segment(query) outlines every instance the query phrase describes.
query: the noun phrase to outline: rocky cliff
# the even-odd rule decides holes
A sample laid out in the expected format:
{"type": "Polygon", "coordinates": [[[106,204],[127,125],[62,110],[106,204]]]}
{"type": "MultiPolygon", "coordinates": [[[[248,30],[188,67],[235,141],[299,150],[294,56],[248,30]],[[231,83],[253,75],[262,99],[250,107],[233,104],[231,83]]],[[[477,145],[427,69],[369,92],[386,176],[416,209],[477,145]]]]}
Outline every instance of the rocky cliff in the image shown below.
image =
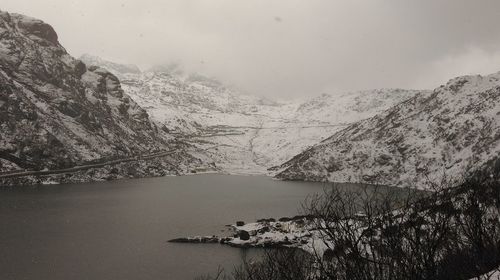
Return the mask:
{"type": "Polygon", "coordinates": [[[0,11],[0,172],[17,172],[25,170],[49,170],[62,169],[92,162],[150,153],[173,148],[172,137],[159,130],[150,120],[147,112],[124,93],[117,77],[100,67],[88,67],[81,61],[70,56],[58,41],[58,36],[51,26],[39,20],[16,14],[0,11]]]}

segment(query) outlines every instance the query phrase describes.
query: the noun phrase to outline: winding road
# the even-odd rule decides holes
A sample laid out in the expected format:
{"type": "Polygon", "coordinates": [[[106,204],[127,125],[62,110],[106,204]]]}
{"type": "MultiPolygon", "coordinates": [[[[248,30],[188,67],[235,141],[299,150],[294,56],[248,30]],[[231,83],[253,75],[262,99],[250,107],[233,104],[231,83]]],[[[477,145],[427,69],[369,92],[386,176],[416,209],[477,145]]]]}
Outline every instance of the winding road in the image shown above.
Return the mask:
{"type": "Polygon", "coordinates": [[[41,175],[46,175],[66,173],[71,173],[83,170],[94,168],[102,167],[108,165],[113,165],[125,162],[128,162],[140,160],[145,160],[168,155],[172,154],[176,152],[176,150],[170,150],[166,151],[162,151],[144,155],[140,155],[134,156],[98,163],[83,165],[76,166],[68,168],[48,170],[30,171],[10,172],[6,174],[0,174],[0,178],[7,178],[27,176],[34,175],[38,176],[41,175]]]}

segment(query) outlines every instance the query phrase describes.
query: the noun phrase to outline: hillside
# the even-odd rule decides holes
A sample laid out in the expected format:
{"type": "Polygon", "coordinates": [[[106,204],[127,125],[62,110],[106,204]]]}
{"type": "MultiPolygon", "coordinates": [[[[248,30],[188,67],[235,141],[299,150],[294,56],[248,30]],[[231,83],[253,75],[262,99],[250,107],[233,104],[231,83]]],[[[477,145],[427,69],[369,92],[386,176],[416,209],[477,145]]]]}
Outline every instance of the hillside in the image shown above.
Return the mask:
{"type": "MultiPolygon", "coordinates": [[[[187,171],[172,166],[189,166],[191,160],[195,166],[202,162],[194,156],[187,156],[184,148],[174,141],[173,137],[158,129],[149,118],[148,113],[124,92],[117,77],[106,70],[98,67],[87,67],[82,61],[72,58],[59,43],[57,34],[51,26],[39,20],[17,14],[0,11],[0,175],[13,172],[63,169],[80,165],[174,149],[185,156],[186,161],[176,162],[171,156],[162,163],[165,173],[178,173],[187,171]]],[[[74,180],[88,180],[105,178],[110,174],[85,175],[80,174],[81,178],[74,180]]],[[[72,181],[71,174],[66,179],[45,177],[39,180],[72,181]]],[[[147,175],[147,164],[132,173],[147,175]]],[[[0,176],[0,184],[16,184],[12,179],[4,179],[0,176]]],[[[122,176],[123,170],[114,170],[115,176],[122,176]]],[[[38,179],[31,177],[23,180],[36,182],[38,179]]]]}
{"type": "Polygon", "coordinates": [[[471,168],[476,168],[499,155],[500,151],[500,72],[486,76],[466,76],[453,79],[431,92],[423,92],[373,117],[353,124],[298,155],[278,168],[277,178],[291,180],[382,183],[390,185],[426,188],[428,182],[438,182],[443,179],[457,181],[471,168]]]}

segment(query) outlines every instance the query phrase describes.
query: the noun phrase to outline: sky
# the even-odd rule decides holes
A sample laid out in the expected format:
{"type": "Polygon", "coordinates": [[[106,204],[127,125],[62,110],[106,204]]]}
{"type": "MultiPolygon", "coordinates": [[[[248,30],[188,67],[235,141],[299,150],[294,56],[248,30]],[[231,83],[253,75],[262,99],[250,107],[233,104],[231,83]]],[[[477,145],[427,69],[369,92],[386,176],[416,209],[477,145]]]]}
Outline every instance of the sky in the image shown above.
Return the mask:
{"type": "Polygon", "coordinates": [[[465,74],[486,74],[500,71],[500,1],[494,0],[249,0],[0,0],[0,10],[20,13],[41,19],[53,26],[58,34],[60,43],[75,57],[85,53],[96,55],[116,62],[136,64],[143,69],[156,64],[177,63],[187,70],[213,76],[228,84],[234,85],[249,93],[276,98],[292,98],[313,96],[324,93],[335,94],[350,91],[383,88],[431,89],[445,83],[448,79],[465,74]]]}

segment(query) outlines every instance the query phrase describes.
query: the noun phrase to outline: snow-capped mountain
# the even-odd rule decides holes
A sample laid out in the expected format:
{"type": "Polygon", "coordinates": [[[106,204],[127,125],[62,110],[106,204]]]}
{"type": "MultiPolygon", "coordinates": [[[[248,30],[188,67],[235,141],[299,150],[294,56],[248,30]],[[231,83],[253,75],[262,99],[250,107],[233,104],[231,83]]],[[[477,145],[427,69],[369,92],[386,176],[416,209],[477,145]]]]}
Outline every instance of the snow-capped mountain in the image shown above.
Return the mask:
{"type": "MultiPolygon", "coordinates": [[[[215,79],[195,73],[187,73],[176,65],[160,65],[143,72],[137,66],[119,64],[89,55],[82,56],[80,61],[72,58],[58,42],[57,35],[50,25],[25,16],[1,12],[0,17],[0,128],[0,175],[25,170],[50,170],[73,167],[88,163],[141,155],[175,149],[178,157],[165,156],[153,165],[143,162],[137,169],[141,175],[174,171],[180,173],[192,170],[214,168],[213,161],[219,170],[230,173],[265,174],[269,168],[290,160],[278,168],[277,178],[286,179],[380,183],[394,185],[423,186],[424,182],[438,180],[445,174],[454,176],[499,155],[499,74],[460,77],[433,91],[385,89],[330,95],[324,94],[307,100],[275,101],[246,94],[215,79]]],[[[114,173],[124,173],[123,168],[114,173]]]]}
{"type": "Polygon", "coordinates": [[[500,72],[486,76],[466,76],[453,79],[431,92],[423,92],[373,117],[351,125],[311,148],[295,157],[281,166],[277,177],[282,179],[345,182],[362,182],[425,188],[428,182],[439,182],[443,179],[457,181],[471,169],[478,168],[489,160],[499,156],[500,150],[500,72]]]}
{"type": "MultiPolygon", "coordinates": [[[[51,26],[39,20],[17,14],[0,11],[0,173],[11,172],[64,169],[87,163],[139,155],[173,148],[172,137],[158,129],[150,120],[147,112],[123,92],[118,78],[103,68],[95,67],[88,67],[82,62],[71,57],[59,43],[57,34],[51,26]]],[[[178,162],[172,165],[168,159],[162,164],[166,171],[180,172],[171,166],[180,166],[178,162]]],[[[0,184],[9,184],[4,179],[0,184]]]]}
{"type": "MultiPolygon", "coordinates": [[[[229,87],[214,79],[198,74],[187,74],[175,65],[155,66],[144,73],[136,74],[117,72],[118,66],[111,69],[117,76],[121,77],[124,90],[142,107],[146,109],[154,121],[166,131],[173,133],[185,141],[192,143],[210,153],[218,166],[229,173],[258,174],[266,173],[268,168],[282,163],[348,125],[359,120],[370,117],[394,105],[415,95],[418,91],[393,89],[354,92],[337,95],[326,94],[304,101],[299,100],[283,102],[274,101],[245,94],[235,88],[229,87]]],[[[86,61],[87,55],[81,58],[88,63],[103,61],[102,68],[111,63],[99,58],[86,61]]]]}
{"type": "Polygon", "coordinates": [[[85,54],[80,57],[80,60],[84,61],[87,65],[97,65],[101,66],[114,74],[121,79],[121,75],[130,73],[135,74],[141,73],[141,71],[138,66],[131,64],[121,64],[101,59],[100,57],[94,56],[87,54],[85,54]]]}

